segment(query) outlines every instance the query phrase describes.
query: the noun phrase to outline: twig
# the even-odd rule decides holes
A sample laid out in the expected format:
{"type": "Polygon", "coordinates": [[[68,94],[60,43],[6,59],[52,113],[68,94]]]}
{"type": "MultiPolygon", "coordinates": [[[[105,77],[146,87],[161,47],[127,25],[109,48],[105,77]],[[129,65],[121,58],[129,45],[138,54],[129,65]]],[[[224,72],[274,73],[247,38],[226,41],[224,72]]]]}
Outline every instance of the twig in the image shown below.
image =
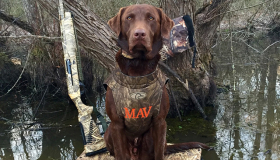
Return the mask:
{"type": "Polygon", "coordinates": [[[15,39],[22,38],[36,38],[41,39],[56,40],[62,40],[62,37],[49,37],[45,36],[33,35],[22,35],[18,36],[0,36],[0,38],[17,38],[15,39]]]}
{"type": "Polygon", "coordinates": [[[275,44],[280,42],[280,41],[277,41],[271,44],[260,53],[262,54],[269,48],[275,44]]]}
{"type": "Polygon", "coordinates": [[[243,43],[249,47],[254,50],[258,53],[262,53],[260,51],[255,48],[251,46],[241,39],[240,39],[243,43]]]}
{"type": "Polygon", "coordinates": [[[208,22],[216,17],[227,13],[239,11],[252,8],[263,4],[268,2],[272,0],[268,0],[266,1],[261,3],[251,6],[244,8],[234,10],[228,11],[215,15],[214,16],[204,20],[204,22],[208,22]]]}
{"type": "Polygon", "coordinates": [[[203,12],[206,8],[212,4],[212,2],[208,2],[205,4],[195,12],[195,15],[197,15],[203,12]]]}
{"type": "Polygon", "coordinates": [[[33,47],[32,45],[31,47],[28,51],[28,53],[26,61],[21,73],[19,76],[17,80],[14,84],[5,94],[0,96],[0,98],[1,98],[8,94],[17,84],[21,78],[23,73],[24,73],[26,67],[28,63],[29,58],[31,50],[33,47]]]}
{"type": "Polygon", "coordinates": [[[198,101],[194,95],[192,90],[190,89],[186,83],[184,83],[177,73],[170,68],[169,66],[162,62],[159,62],[159,65],[163,67],[177,79],[183,86],[187,91],[189,94],[192,101],[195,105],[198,110],[201,114],[204,119],[207,119],[207,117],[198,101]]]}
{"type": "Polygon", "coordinates": [[[43,112],[49,114],[53,113],[62,112],[64,110],[59,110],[57,111],[45,112],[43,112]]]}
{"type": "Polygon", "coordinates": [[[250,19],[246,21],[249,23],[253,23],[252,22],[257,14],[260,10],[262,7],[261,5],[258,10],[249,18],[250,19]]]}
{"type": "Polygon", "coordinates": [[[48,85],[42,97],[38,106],[37,107],[35,113],[34,111],[34,115],[32,119],[33,121],[34,119],[41,104],[43,99],[44,99],[46,93],[48,89],[48,85]]]}
{"type": "Polygon", "coordinates": [[[0,119],[4,120],[8,122],[12,120],[10,120],[8,119],[1,116],[0,115],[0,119]]]}
{"type": "Polygon", "coordinates": [[[58,92],[60,89],[59,87],[58,90],[51,96],[55,96],[58,92]]]}
{"type": "Polygon", "coordinates": [[[244,8],[233,10],[225,12],[225,13],[238,11],[248,9],[261,5],[270,1],[272,0],[268,0],[266,1],[261,3],[251,6],[244,8]]]}
{"type": "Polygon", "coordinates": [[[234,79],[233,78],[234,81],[233,86],[234,92],[235,90],[235,84],[236,80],[235,76],[236,78],[235,73],[235,66],[233,52],[234,52],[233,47],[232,32],[232,28],[231,21],[232,13],[229,13],[229,23],[230,29],[229,27],[230,31],[230,35],[231,49],[231,55],[232,67],[232,71],[234,79]]]}
{"type": "Polygon", "coordinates": [[[177,1],[173,0],[174,6],[177,8],[178,12],[180,10],[178,6],[177,7],[176,2],[177,1]]]}
{"type": "Polygon", "coordinates": [[[169,89],[171,95],[173,100],[174,100],[175,106],[176,109],[179,117],[180,121],[182,121],[181,115],[179,111],[177,102],[174,95],[171,85],[168,85],[169,89]]]}

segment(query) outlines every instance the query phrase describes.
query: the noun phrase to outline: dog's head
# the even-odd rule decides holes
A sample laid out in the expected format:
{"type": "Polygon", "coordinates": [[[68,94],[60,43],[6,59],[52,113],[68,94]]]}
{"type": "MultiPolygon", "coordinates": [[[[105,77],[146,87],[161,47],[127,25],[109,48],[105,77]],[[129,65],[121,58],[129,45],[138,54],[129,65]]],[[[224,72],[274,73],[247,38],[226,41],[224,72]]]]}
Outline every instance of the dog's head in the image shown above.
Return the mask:
{"type": "Polygon", "coordinates": [[[111,28],[118,36],[118,45],[132,58],[150,59],[154,58],[162,47],[162,38],[169,39],[170,31],[175,23],[163,13],[162,9],[150,5],[144,4],[140,5],[134,5],[122,8],[119,10],[118,14],[108,21],[108,24],[111,28]]]}

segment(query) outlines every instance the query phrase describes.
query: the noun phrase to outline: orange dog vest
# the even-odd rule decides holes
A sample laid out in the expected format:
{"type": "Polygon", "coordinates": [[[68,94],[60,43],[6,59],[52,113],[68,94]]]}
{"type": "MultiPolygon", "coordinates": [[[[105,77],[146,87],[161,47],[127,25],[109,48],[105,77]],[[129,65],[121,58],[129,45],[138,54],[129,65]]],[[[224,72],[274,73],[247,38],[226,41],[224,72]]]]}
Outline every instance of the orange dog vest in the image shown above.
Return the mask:
{"type": "Polygon", "coordinates": [[[133,76],[128,76],[122,73],[118,67],[105,81],[104,85],[106,89],[108,85],[112,91],[114,100],[116,107],[117,113],[120,118],[124,118],[125,125],[129,133],[136,136],[142,134],[150,128],[153,117],[157,116],[160,110],[160,106],[162,97],[163,89],[168,81],[168,78],[157,68],[153,73],[143,76],[131,77],[133,76]]]}

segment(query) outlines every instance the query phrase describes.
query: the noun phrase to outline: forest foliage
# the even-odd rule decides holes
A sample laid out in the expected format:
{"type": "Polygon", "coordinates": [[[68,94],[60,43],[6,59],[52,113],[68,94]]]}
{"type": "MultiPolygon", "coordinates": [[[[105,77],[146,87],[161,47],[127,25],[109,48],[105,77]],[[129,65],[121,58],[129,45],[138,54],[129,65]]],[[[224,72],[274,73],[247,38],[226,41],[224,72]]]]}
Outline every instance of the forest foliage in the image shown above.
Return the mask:
{"type": "MultiPolygon", "coordinates": [[[[62,95],[66,93],[66,86],[64,82],[64,66],[60,36],[59,21],[52,16],[49,12],[46,12],[40,4],[32,0],[2,0],[0,3],[0,10],[3,14],[16,18],[13,22],[4,21],[2,15],[0,21],[0,87],[0,95],[4,94],[20,79],[15,88],[19,90],[23,87],[31,90],[35,93],[41,93],[47,89],[53,95],[60,94],[62,95]],[[33,36],[25,30],[19,28],[14,22],[18,20],[24,21],[35,29],[33,36]],[[42,36],[51,37],[54,39],[40,38],[35,36],[42,36]],[[17,64],[12,59],[20,61],[21,65],[17,64]],[[20,75],[23,69],[25,69],[21,77],[20,75]],[[29,63],[25,63],[29,57],[29,63]]],[[[260,35],[254,33],[272,33],[272,35],[279,35],[280,13],[280,2],[277,0],[233,0],[230,5],[230,10],[226,14],[219,27],[219,31],[218,35],[231,32],[235,30],[239,30],[246,35],[245,38],[260,35]]],[[[116,14],[121,7],[133,4],[147,3],[158,7],[162,7],[162,3],[169,0],[83,0],[85,4],[105,22],[116,14]]],[[[104,78],[108,72],[97,61],[93,59],[91,55],[80,47],[80,52],[82,60],[83,73],[85,78],[84,82],[90,92],[102,91],[102,83],[104,78]]],[[[209,1],[205,0],[195,1],[195,8],[198,9],[204,6],[209,1]]]]}

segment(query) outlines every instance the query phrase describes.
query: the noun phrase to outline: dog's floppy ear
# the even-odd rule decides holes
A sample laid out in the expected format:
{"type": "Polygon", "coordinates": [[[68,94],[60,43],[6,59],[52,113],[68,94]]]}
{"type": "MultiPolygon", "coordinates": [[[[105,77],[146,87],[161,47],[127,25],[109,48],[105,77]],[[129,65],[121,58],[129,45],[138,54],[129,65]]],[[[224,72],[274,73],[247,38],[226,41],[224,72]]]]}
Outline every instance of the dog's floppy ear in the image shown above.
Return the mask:
{"type": "Polygon", "coordinates": [[[163,12],[161,8],[157,8],[159,14],[161,18],[161,23],[160,21],[161,27],[161,36],[166,39],[169,39],[170,37],[170,32],[173,26],[174,26],[174,22],[163,12]]]}
{"type": "Polygon", "coordinates": [[[120,9],[117,15],[112,18],[108,21],[108,24],[113,31],[117,34],[118,37],[121,31],[121,19],[122,15],[124,12],[126,8],[127,7],[124,7],[120,9]]]}

